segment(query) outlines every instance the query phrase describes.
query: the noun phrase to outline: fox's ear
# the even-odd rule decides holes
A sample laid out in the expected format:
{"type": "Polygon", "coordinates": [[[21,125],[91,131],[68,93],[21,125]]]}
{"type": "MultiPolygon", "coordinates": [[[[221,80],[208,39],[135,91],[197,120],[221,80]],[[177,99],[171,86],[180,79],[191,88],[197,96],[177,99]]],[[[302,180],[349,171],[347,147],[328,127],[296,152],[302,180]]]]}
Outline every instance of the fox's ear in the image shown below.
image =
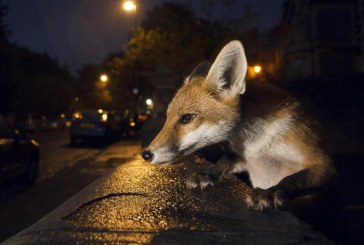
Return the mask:
{"type": "Polygon", "coordinates": [[[194,69],[190,75],[185,79],[185,83],[186,83],[190,82],[193,77],[201,76],[202,77],[206,77],[208,73],[211,66],[211,63],[208,61],[204,61],[200,63],[194,68],[194,69]]]}
{"type": "Polygon", "coordinates": [[[247,70],[247,62],[243,46],[239,41],[235,40],[230,42],[226,45],[223,48],[218,55],[211,67],[206,78],[206,85],[214,90],[218,94],[223,98],[227,99],[236,96],[245,92],[245,78],[247,70]]]}

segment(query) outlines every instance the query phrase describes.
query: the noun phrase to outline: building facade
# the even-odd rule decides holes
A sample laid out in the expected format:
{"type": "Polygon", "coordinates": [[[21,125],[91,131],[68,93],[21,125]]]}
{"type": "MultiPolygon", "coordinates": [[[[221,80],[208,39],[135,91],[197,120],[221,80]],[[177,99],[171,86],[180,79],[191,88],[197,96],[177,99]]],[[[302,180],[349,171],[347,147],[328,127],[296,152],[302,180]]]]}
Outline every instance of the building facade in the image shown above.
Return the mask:
{"type": "Polygon", "coordinates": [[[281,69],[283,76],[289,79],[297,79],[307,77],[312,77],[359,72],[363,72],[363,37],[363,0],[289,0],[285,2],[283,21],[282,25],[283,33],[281,40],[281,45],[282,65],[281,69]]]}

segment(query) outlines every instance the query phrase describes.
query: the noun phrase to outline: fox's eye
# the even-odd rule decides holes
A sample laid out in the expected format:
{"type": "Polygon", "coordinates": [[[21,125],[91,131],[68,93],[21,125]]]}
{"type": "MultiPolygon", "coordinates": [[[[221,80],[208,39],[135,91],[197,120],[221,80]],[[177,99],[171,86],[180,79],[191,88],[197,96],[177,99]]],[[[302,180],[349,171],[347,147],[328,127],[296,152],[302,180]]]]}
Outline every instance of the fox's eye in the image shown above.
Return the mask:
{"type": "Polygon", "coordinates": [[[191,122],[196,116],[195,114],[185,114],[180,118],[180,122],[183,124],[187,124],[191,122]]]}

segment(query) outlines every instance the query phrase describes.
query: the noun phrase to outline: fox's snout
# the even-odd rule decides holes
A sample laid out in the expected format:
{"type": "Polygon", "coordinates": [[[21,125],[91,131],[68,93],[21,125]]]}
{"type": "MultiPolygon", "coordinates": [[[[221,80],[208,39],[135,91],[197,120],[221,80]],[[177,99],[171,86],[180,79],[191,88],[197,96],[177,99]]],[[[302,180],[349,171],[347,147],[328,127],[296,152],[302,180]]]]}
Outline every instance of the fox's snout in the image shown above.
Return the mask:
{"type": "MultiPolygon", "coordinates": [[[[154,164],[170,164],[176,161],[177,158],[183,153],[178,151],[176,148],[171,146],[167,144],[159,145],[157,146],[153,144],[151,144],[146,148],[142,151],[141,155],[144,160],[150,162],[154,164]]],[[[156,141],[154,142],[158,142],[158,138],[157,140],[155,139],[156,141]]]]}

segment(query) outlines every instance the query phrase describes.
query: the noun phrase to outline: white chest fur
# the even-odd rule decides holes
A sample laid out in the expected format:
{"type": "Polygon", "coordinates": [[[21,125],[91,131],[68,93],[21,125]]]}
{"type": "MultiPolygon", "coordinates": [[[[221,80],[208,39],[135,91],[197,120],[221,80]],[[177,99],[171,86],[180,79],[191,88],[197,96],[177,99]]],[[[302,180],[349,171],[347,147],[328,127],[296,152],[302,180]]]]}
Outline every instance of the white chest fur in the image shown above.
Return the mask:
{"type": "Polygon", "coordinates": [[[288,116],[287,117],[278,119],[272,122],[268,122],[260,121],[251,126],[249,130],[242,132],[243,138],[238,147],[238,142],[232,142],[234,151],[240,151],[245,161],[237,164],[236,169],[237,170],[245,169],[249,174],[253,187],[258,187],[264,189],[271,187],[279,183],[283,178],[301,170],[304,157],[294,146],[290,145],[283,140],[283,136],[289,131],[292,126],[292,118],[288,116]]]}

